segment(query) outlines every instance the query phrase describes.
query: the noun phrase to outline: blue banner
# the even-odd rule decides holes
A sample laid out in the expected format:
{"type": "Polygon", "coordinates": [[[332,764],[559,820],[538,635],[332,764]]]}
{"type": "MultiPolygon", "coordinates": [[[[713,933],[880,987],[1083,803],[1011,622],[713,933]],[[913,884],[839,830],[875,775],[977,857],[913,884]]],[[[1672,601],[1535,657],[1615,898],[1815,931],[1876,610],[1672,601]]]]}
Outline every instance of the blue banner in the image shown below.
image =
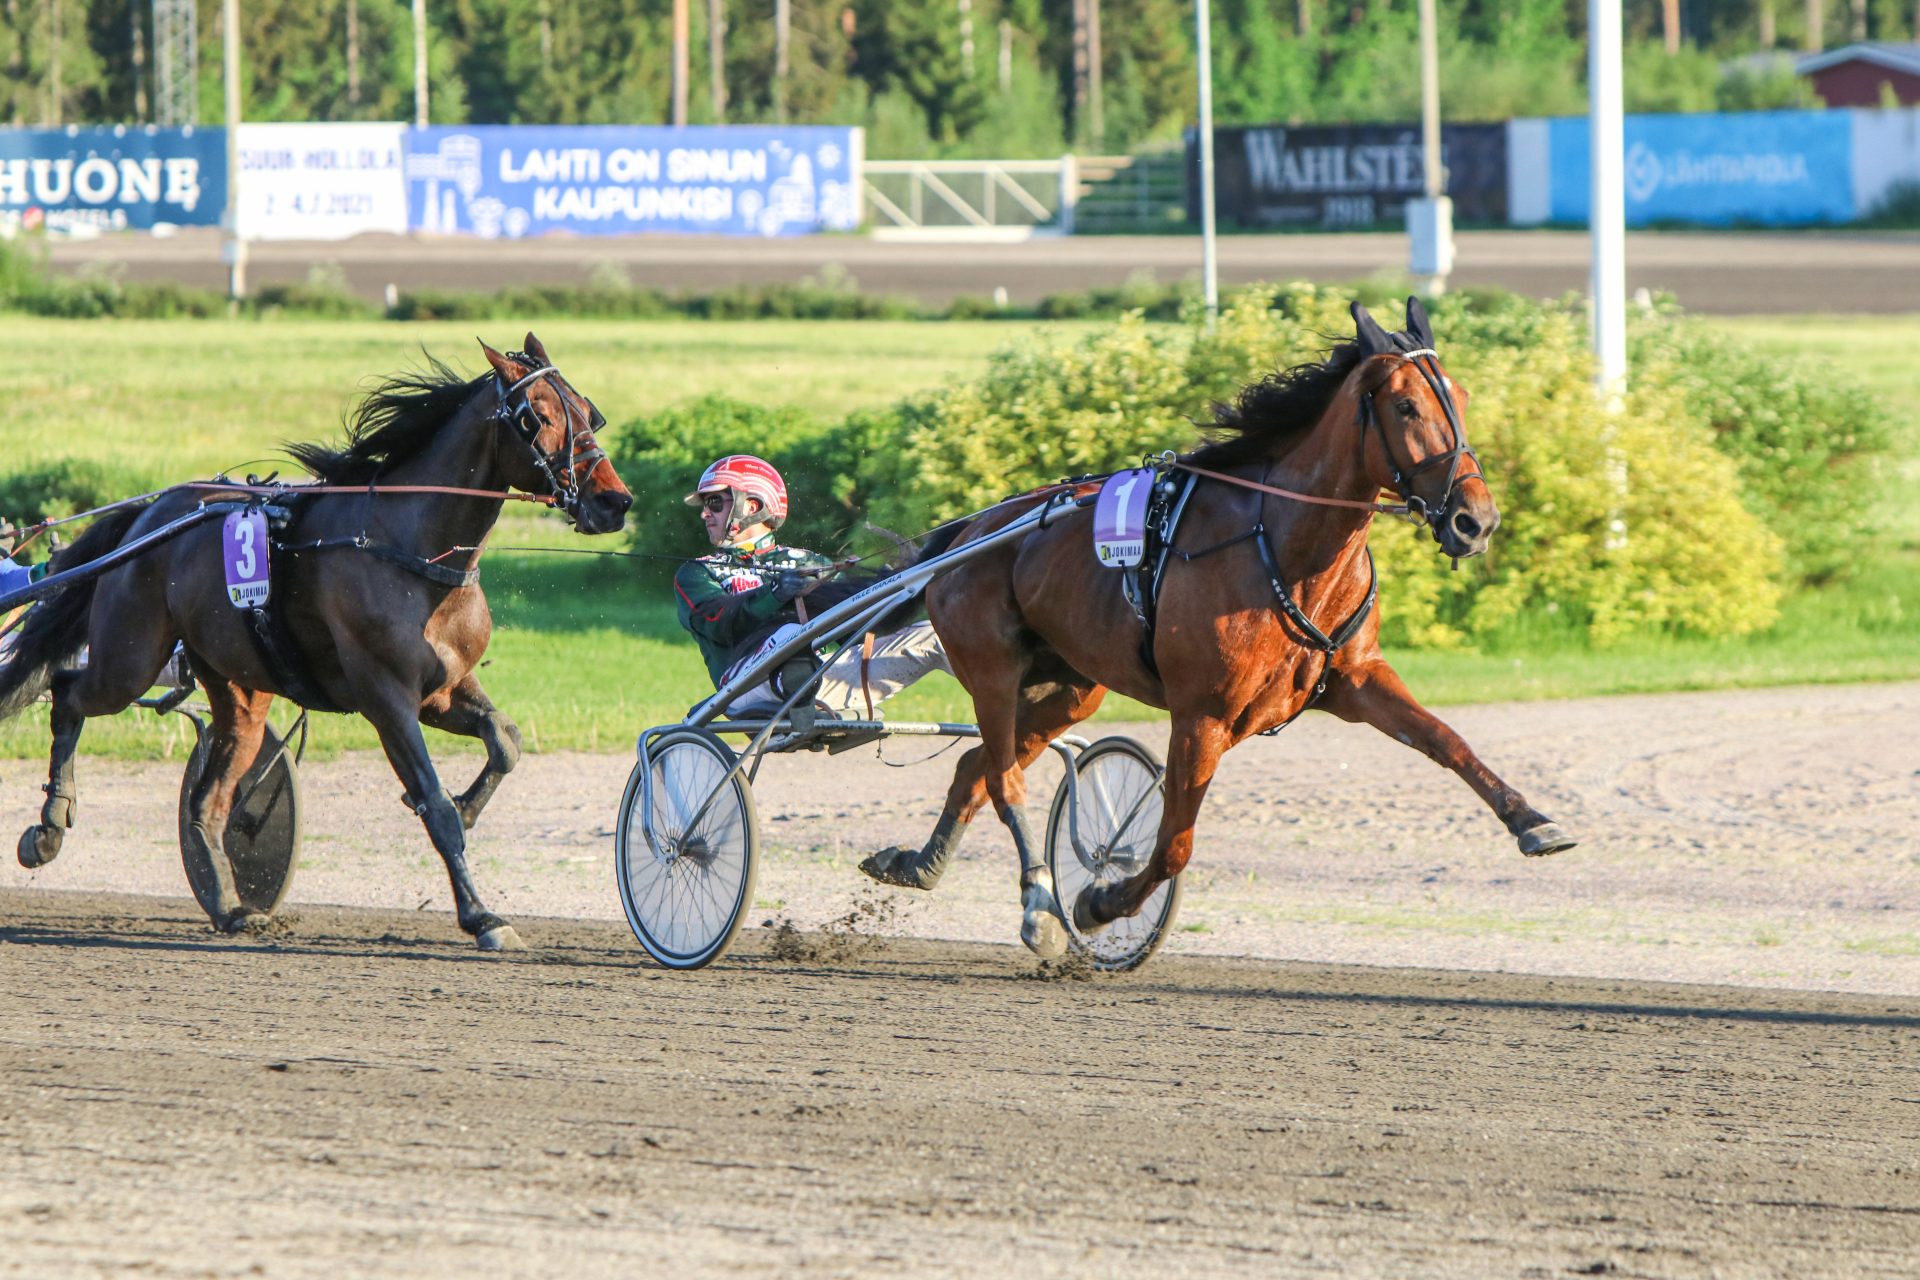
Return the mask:
{"type": "Polygon", "coordinates": [[[102,231],[152,227],[157,224],[218,225],[226,198],[226,157],[224,129],[106,127],[94,128],[0,130],[0,225],[9,229],[69,231],[86,226],[102,231]]]}
{"type": "MultiPolygon", "coordinates": [[[[1850,222],[1856,215],[1852,193],[1851,134],[1847,112],[1808,112],[1627,116],[1624,121],[1626,220],[1629,225],[1668,222],[1708,225],[1797,225],[1850,222]]],[[[1590,135],[1586,118],[1557,118],[1550,121],[1551,219],[1556,222],[1587,223],[1590,203],[1590,135]]]]}
{"type": "Polygon", "coordinates": [[[411,129],[406,137],[409,226],[413,231],[513,238],[563,231],[581,235],[626,235],[654,232],[779,236],[854,229],[859,222],[859,130],[843,127],[774,127],[474,126],[411,129]]]}

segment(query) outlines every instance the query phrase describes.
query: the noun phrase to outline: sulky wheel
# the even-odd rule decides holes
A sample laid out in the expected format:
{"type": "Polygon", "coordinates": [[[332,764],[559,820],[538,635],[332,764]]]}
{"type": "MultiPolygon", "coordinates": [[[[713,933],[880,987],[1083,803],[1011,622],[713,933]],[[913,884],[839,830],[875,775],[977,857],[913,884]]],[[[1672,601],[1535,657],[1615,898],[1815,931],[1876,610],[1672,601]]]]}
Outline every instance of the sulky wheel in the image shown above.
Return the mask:
{"type": "Polygon", "coordinates": [[[1072,907],[1085,889],[1126,879],[1144,867],[1152,854],[1162,815],[1161,762],[1149,748],[1132,739],[1115,736],[1096,742],[1077,755],[1072,789],[1064,781],[1053,799],[1047,832],[1046,857],[1074,949],[1085,954],[1098,970],[1118,972],[1143,965],[1164,940],[1178,908],[1181,880],[1177,877],[1158,886],[1136,915],[1118,919],[1096,934],[1084,935],[1071,925],[1072,907]],[[1077,796],[1077,817],[1072,811],[1077,796]]]}
{"type": "Polygon", "coordinates": [[[635,767],[621,801],[616,834],[616,870],[624,912],[638,940],[656,961],[671,969],[699,969],[719,957],[733,940],[751,903],[757,867],[758,827],[750,786],[734,768],[737,756],[717,737],[702,730],[681,727],[654,738],[646,759],[635,767]],[[648,792],[652,800],[650,826],[646,814],[648,792]]]}
{"type": "MultiPolygon", "coordinates": [[[[288,890],[300,843],[299,794],[294,752],[269,725],[264,731],[258,755],[239,784],[224,830],[223,846],[232,868],[236,890],[244,906],[269,916],[277,910],[288,890]]],[[[207,742],[204,733],[197,732],[195,748],[189,759],[181,787],[178,822],[182,859],[192,892],[211,917],[217,899],[213,869],[205,860],[203,848],[189,836],[192,795],[206,764],[207,742]]]]}

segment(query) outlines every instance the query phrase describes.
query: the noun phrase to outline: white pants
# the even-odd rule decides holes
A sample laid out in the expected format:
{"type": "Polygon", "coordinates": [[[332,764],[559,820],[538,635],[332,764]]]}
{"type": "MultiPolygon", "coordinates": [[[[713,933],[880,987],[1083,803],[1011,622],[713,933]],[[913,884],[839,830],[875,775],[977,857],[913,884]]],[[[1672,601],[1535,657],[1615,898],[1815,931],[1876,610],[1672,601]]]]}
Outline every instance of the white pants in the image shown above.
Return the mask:
{"type": "MultiPolygon", "coordinates": [[[[952,673],[942,645],[930,622],[920,621],[898,630],[876,636],[871,659],[866,662],[864,689],[862,678],[862,645],[859,638],[849,642],[830,659],[813,697],[841,718],[864,718],[869,695],[876,710],[882,702],[936,669],[952,673]]],[[[773,711],[786,700],[772,688],[770,680],[740,696],[729,709],[732,714],[773,711]]],[[[736,661],[725,673],[726,680],[782,644],[800,629],[796,623],[777,628],[756,651],[736,661]]]]}

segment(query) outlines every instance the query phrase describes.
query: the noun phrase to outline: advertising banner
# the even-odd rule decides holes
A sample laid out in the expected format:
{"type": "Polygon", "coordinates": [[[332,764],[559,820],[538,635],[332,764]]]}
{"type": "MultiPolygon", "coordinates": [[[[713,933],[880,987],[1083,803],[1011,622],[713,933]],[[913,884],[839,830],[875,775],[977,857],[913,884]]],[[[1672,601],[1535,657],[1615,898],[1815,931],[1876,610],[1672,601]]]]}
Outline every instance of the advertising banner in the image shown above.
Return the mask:
{"type": "Polygon", "coordinates": [[[122,127],[51,129],[0,129],[0,230],[106,231],[151,228],[157,224],[218,225],[226,196],[225,134],[219,129],[122,127]]]}
{"type": "MultiPolygon", "coordinates": [[[[1846,112],[1803,112],[1628,116],[1624,120],[1626,220],[1629,225],[1670,222],[1698,225],[1798,225],[1849,222],[1854,216],[1851,126],[1846,112]]],[[[1590,201],[1590,137],[1586,118],[1556,118],[1549,121],[1552,221],[1585,224],[1590,201]]]]}
{"type": "Polygon", "coordinates": [[[562,231],[580,235],[628,235],[655,232],[777,237],[856,228],[860,214],[860,130],[843,127],[778,127],[472,126],[408,130],[406,164],[410,227],[417,232],[515,238],[562,231]]]}
{"type": "Polygon", "coordinates": [[[241,124],[239,132],[239,223],[241,236],[250,240],[337,240],[368,232],[404,233],[407,229],[407,204],[403,160],[405,127],[399,124],[352,123],[344,124],[241,124]]]}
{"type": "MultiPolygon", "coordinates": [[[[1425,169],[1420,130],[1416,125],[1240,127],[1215,129],[1216,215],[1222,224],[1253,228],[1309,228],[1330,230],[1404,223],[1406,201],[1425,195],[1425,169]]],[[[1507,182],[1506,131],[1504,125],[1449,125],[1442,128],[1442,153],[1456,222],[1505,222],[1507,182]]],[[[1189,134],[1190,199],[1197,200],[1199,159],[1194,134],[1189,134]]]]}

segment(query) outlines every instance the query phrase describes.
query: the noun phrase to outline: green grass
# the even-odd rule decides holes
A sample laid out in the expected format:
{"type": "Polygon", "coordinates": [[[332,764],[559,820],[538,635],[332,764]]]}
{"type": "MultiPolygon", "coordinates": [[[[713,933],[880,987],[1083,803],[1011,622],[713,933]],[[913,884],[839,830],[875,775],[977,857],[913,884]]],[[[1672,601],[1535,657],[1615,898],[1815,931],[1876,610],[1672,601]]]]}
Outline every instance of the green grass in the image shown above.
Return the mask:
{"type": "Polygon", "coordinates": [[[1717,318],[1713,325],[1785,360],[1805,360],[1836,370],[1872,390],[1903,431],[1905,442],[1892,501],[1881,506],[1883,525],[1901,547],[1920,552],[1920,503],[1911,496],[1920,486],[1920,370],[1913,353],[1920,336],[1920,313],[1907,316],[1803,316],[1717,318]]]}
{"type": "MultiPolygon", "coordinates": [[[[334,438],[361,389],[375,378],[421,365],[423,349],[469,373],[485,369],[476,335],[502,350],[519,347],[525,330],[500,323],[57,321],[0,315],[0,342],[9,353],[0,387],[10,411],[0,429],[0,450],[11,468],[76,457],[108,463],[135,485],[150,487],[180,479],[273,470],[282,441],[334,438]]],[[[537,331],[559,367],[617,425],[681,399],[716,392],[765,403],[796,403],[825,416],[873,406],[982,367],[988,354],[1034,327],[1010,322],[542,322],[537,331]]],[[[560,528],[512,508],[502,540],[520,541],[560,528]]]]}
{"type": "MultiPolygon", "coordinates": [[[[0,452],[9,468],[77,456],[102,461],[154,482],[209,474],[222,468],[267,470],[277,442],[333,435],[359,381],[415,363],[423,346],[472,370],[481,366],[471,325],[374,322],[54,322],[0,316],[0,337],[10,354],[0,387],[11,410],[0,430],[0,452]]],[[[1404,652],[1390,656],[1417,694],[1431,704],[1920,677],[1920,505],[1908,498],[1920,476],[1920,382],[1908,354],[1920,341],[1920,316],[1745,318],[1714,322],[1784,356],[1817,359],[1874,387],[1904,429],[1903,483],[1882,510],[1892,549],[1844,585],[1795,598],[1769,633],[1739,641],[1646,640],[1600,652],[1552,633],[1516,634],[1481,653],[1404,652]]],[[[709,689],[701,663],[677,624],[658,575],[631,561],[495,551],[485,569],[497,629],[482,680],[538,749],[624,749],[643,726],[676,720],[709,689]]],[[[1011,323],[566,322],[541,325],[541,337],[570,377],[616,424],[673,401],[714,391],[831,414],[873,405],[983,366],[987,353],[1027,331],[1011,323]]],[[[133,713],[88,726],[86,752],[131,757],[182,753],[181,721],[133,713]]],[[[968,701],[950,678],[926,680],[889,706],[897,718],[971,719],[968,701]]],[[[497,544],[592,548],[554,519],[515,509],[497,544]]],[[[44,707],[0,728],[0,756],[41,756],[47,747],[44,707]]],[[[317,716],[314,748],[322,754],[376,745],[360,720],[317,716]]],[[[1111,697],[1101,718],[1135,718],[1147,713],[1137,704],[1111,697]]],[[[518,345],[520,332],[484,327],[481,334],[497,346],[518,345]]]]}

